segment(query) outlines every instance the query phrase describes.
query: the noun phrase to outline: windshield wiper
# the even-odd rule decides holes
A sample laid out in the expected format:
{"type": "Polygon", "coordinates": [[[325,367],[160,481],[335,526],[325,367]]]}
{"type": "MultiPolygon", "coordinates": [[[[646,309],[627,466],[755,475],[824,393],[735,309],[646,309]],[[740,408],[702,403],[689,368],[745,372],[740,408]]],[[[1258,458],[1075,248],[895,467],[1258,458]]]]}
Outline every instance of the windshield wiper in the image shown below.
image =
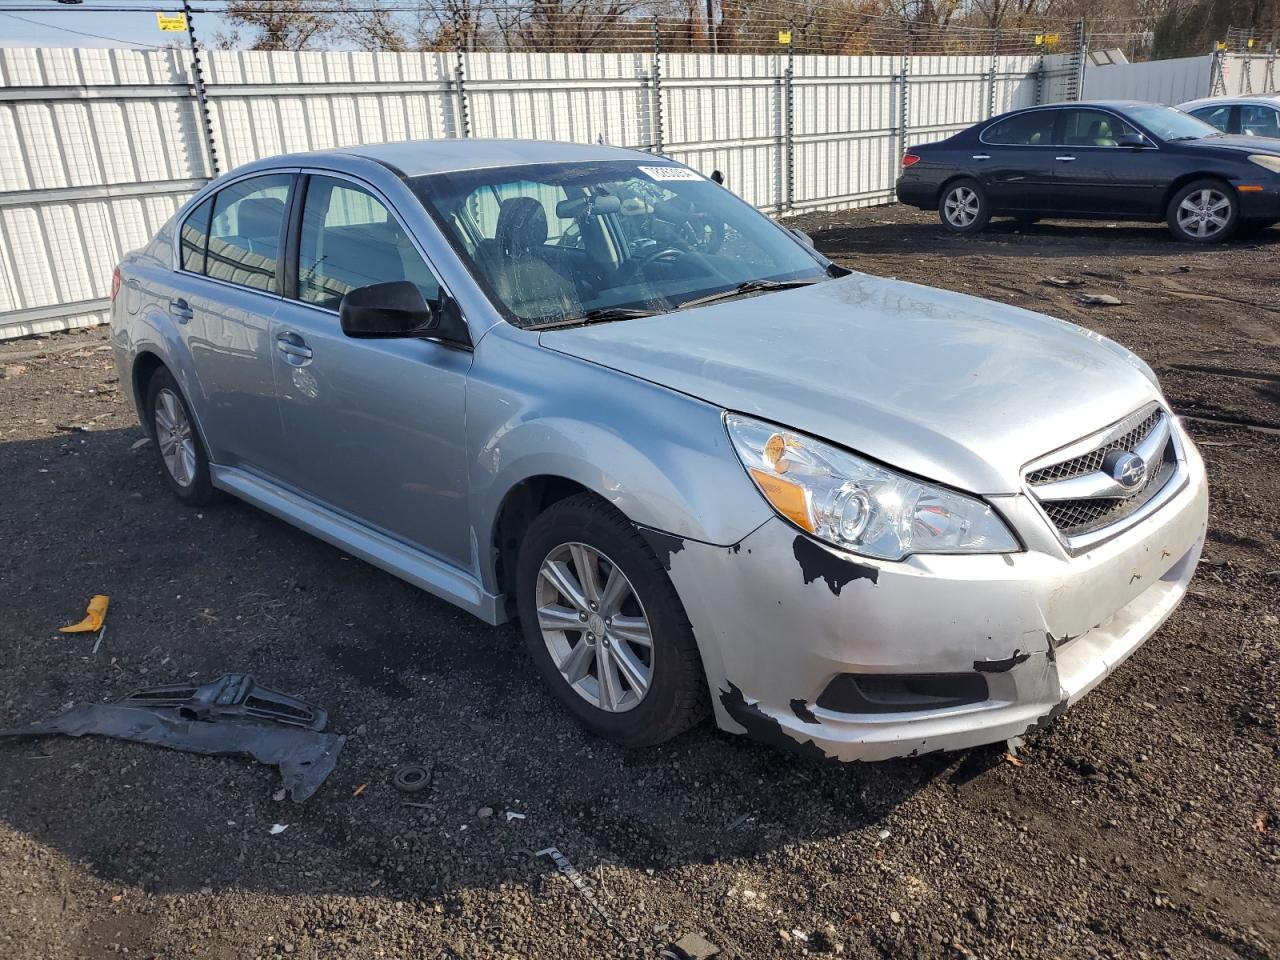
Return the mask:
{"type": "Polygon", "coordinates": [[[725,300],[752,293],[781,290],[810,285],[824,281],[827,277],[816,277],[804,279],[785,281],[777,281],[760,279],[746,281],[733,288],[682,302],[678,305],[678,310],[725,300]]]}
{"type": "Polygon", "coordinates": [[[527,325],[529,329],[548,329],[640,318],[655,315],[655,311],[637,308],[609,307],[589,310],[577,317],[563,319],[527,325]]]}

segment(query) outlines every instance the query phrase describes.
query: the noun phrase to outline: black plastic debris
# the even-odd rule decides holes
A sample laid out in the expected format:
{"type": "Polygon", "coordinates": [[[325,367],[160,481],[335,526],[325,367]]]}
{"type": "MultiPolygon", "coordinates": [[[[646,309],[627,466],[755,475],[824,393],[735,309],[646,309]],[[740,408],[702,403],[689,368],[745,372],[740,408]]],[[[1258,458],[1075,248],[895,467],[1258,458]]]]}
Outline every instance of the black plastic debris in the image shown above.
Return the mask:
{"type": "Polygon", "coordinates": [[[77,704],[56,717],[21,728],[0,731],[0,737],[26,738],[53,735],[81,736],[98,735],[202,754],[247,754],[262,763],[278,766],[290,799],[299,804],[313,795],[335,767],[346,737],[321,731],[327,720],[325,712],[298,699],[258,685],[247,675],[228,675],[205,685],[170,685],[140,689],[112,704],[77,704]]]}

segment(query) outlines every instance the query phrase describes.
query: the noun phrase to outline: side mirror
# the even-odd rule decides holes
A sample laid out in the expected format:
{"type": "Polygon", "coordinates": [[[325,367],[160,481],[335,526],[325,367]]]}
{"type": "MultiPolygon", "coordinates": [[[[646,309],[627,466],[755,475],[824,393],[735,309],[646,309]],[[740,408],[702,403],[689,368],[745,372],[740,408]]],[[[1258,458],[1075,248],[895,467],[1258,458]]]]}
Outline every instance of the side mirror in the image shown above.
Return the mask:
{"type": "Polygon", "coordinates": [[[725,181],[725,177],[721,171],[717,169],[712,172],[710,176],[710,179],[717,184],[723,186],[725,181]]]}
{"type": "Polygon", "coordinates": [[[1116,140],[1117,146],[1135,148],[1144,148],[1148,146],[1148,142],[1144,136],[1140,134],[1120,134],[1116,140]]]}
{"type": "Polygon", "coordinates": [[[812,249],[816,249],[816,245],[812,238],[807,233],[796,228],[790,228],[790,232],[805,245],[812,249]]]}
{"type": "Polygon", "coordinates": [[[342,299],[339,310],[340,323],[344,334],[352,338],[369,339],[404,338],[419,336],[431,332],[438,324],[438,317],[425,301],[418,287],[411,282],[402,280],[365,286],[351,290],[342,299]]]}

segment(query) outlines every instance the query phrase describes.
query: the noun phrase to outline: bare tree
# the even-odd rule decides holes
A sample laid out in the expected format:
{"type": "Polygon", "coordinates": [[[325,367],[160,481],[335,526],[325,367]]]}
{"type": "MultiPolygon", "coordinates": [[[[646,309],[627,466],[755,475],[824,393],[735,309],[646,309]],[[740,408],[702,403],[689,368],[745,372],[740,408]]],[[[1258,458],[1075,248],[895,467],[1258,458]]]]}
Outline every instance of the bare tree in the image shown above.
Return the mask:
{"type": "Polygon", "coordinates": [[[338,18],[328,11],[315,11],[314,4],[305,0],[274,0],[268,5],[252,0],[232,0],[222,15],[231,27],[231,33],[218,35],[219,46],[241,45],[240,29],[253,31],[249,42],[250,50],[303,50],[319,44],[338,26],[338,18]]]}

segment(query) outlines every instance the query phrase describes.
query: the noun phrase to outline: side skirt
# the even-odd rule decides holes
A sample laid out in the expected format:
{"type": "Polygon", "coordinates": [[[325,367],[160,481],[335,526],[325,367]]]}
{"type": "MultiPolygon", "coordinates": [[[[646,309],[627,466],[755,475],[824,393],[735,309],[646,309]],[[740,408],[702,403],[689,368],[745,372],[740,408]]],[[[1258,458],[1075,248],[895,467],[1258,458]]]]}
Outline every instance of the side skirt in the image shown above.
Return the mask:
{"type": "Polygon", "coordinates": [[[210,463],[210,472],[213,485],[363,560],[467,611],[493,626],[506,621],[505,598],[485,591],[477,579],[454,567],[340,514],[239,469],[210,463]]]}

